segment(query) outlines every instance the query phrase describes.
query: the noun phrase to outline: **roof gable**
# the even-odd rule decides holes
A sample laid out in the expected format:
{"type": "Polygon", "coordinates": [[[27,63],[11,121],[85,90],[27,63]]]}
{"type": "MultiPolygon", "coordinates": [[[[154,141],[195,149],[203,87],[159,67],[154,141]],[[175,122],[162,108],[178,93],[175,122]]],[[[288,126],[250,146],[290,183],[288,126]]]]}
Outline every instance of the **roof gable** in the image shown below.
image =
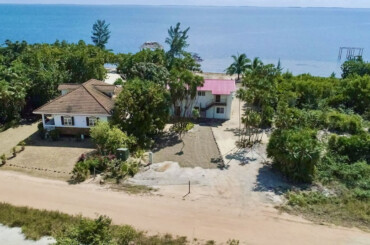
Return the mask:
{"type": "Polygon", "coordinates": [[[205,79],[202,87],[198,87],[197,90],[200,91],[210,91],[215,95],[228,95],[235,91],[236,91],[236,87],[235,82],[234,80],[230,80],[212,79],[205,79]]]}
{"type": "Polygon", "coordinates": [[[104,85],[104,82],[92,79],[84,83],[79,85],[79,87],[64,95],[60,96],[44,105],[34,111],[35,114],[41,114],[45,113],[52,114],[61,114],[65,113],[72,114],[87,114],[106,115],[110,115],[112,110],[114,106],[114,101],[110,98],[95,88],[95,85],[104,85]]]}

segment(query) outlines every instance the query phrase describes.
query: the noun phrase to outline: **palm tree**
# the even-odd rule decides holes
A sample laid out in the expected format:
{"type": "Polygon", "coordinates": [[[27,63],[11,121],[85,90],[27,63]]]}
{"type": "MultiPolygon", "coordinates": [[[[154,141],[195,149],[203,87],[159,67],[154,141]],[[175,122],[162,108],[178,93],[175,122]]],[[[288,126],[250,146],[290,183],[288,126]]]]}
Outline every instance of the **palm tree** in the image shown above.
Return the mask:
{"type": "Polygon", "coordinates": [[[94,24],[91,38],[94,44],[102,49],[105,49],[105,45],[106,45],[110,37],[110,33],[109,26],[111,24],[107,24],[106,25],[105,20],[97,20],[94,24]]]}
{"type": "Polygon", "coordinates": [[[251,66],[250,67],[251,70],[256,70],[263,65],[263,63],[260,59],[259,57],[255,57],[252,62],[251,66]]]}
{"type": "Polygon", "coordinates": [[[169,37],[166,38],[165,42],[170,46],[170,50],[168,51],[168,55],[172,58],[180,56],[184,50],[184,48],[188,47],[189,45],[187,42],[188,37],[187,32],[189,31],[190,27],[186,28],[185,30],[181,30],[180,27],[180,23],[177,23],[175,27],[171,26],[168,32],[169,37]]]}
{"type": "Polygon", "coordinates": [[[234,55],[232,57],[234,61],[226,70],[226,74],[231,75],[237,74],[237,81],[241,80],[240,79],[240,75],[244,73],[248,68],[249,70],[251,61],[249,58],[247,58],[246,54],[242,53],[244,54],[238,55],[240,54],[234,55]]]}

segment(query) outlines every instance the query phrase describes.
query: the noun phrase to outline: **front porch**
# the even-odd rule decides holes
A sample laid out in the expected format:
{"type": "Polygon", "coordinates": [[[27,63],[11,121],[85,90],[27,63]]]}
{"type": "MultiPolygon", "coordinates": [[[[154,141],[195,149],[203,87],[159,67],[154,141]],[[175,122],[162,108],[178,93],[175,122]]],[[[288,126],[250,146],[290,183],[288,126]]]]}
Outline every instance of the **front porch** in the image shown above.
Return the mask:
{"type": "Polygon", "coordinates": [[[53,115],[49,114],[42,114],[42,120],[44,129],[48,131],[54,130],[56,128],[55,125],[55,119],[53,115]]]}

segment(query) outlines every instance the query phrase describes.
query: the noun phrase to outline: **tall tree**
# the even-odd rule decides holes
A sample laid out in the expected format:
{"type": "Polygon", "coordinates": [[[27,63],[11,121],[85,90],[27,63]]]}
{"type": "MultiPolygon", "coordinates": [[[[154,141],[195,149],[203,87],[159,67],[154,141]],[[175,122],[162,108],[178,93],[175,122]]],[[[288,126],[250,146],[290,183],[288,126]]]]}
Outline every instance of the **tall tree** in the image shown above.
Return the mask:
{"type": "Polygon", "coordinates": [[[236,54],[238,55],[232,55],[232,57],[234,61],[226,70],[226,72],[228,75],[232,75],[237,74],[237,79],[239,82],[240,78],[240,75],[244,73],[251,65],[251,60],[248,58],[247,58],[246,54],[240,54],[242,55],[236,54]]]}
{"type": "Polygon", "coordinates": [[[170,101],[167,89],[160,85],[150,81],[141,80],[137,78],[136,79],[129,81],[124,84],[122,92],[117,96],[114,117],[114,121],[120,128],[131,136],[137,137],[137,142],[142,148],[150,147],[152,143],[152,137],[162,130],[167,122],[169,117],[169,111],[170,101]]]}
{"type": "Polygon", "coordinates": [[[180,25],[178,22],[174,28],[172,25],[168,31],[169,38],[168,36],[165,41],[170,47],[170,49],[167,53],[170,62],[170,64],[174,57],[181,57],[184,51],[184,48],[188,47],[189,45],[187,42],[188,36],[187,34],[190,28],[190,27],[186,28],[185,30],[181,30],[180,25]]]}
{"type": "Polygon", "coordinates": [[[110,37],[110,33],[109,26],[111,24],[106,24],[105,20],[97,20],[94,24],[91,38],[94,44],[99,47],[103,49],[105,49],[105,45],[106,45],[110,37]]]}

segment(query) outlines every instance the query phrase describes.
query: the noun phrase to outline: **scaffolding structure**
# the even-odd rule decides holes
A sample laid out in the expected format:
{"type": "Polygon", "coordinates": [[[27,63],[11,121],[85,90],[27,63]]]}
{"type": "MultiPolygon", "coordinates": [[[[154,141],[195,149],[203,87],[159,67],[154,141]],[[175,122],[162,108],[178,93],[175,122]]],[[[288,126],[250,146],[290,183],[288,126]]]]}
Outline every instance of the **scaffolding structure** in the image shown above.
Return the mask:
{"type": "Polygon", "coordinates": [[[345,51],[346,53],[346,59],[348,60],[352,60],[360,58],[362,58],[364,48],[352,47],[340,47],[339,49],[338,60],[339,62],[342,58],[342,56],[345,51]]]}

